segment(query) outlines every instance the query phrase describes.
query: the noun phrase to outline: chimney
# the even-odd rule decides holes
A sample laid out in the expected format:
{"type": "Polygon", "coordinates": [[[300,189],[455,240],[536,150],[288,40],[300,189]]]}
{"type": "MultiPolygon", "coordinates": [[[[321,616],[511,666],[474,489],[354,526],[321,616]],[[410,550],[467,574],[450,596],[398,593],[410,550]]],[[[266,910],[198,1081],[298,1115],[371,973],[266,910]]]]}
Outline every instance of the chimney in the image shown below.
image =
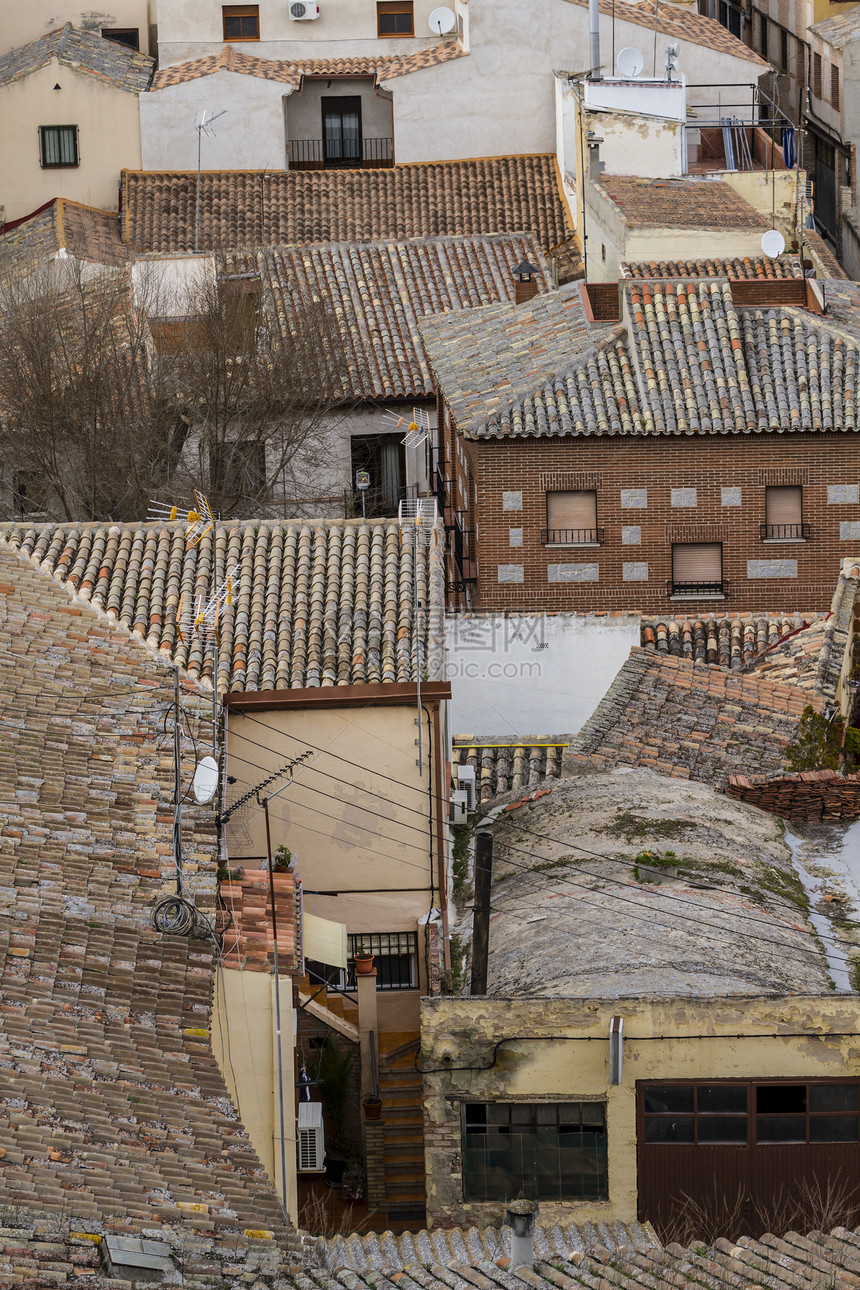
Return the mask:
{"type": "Polygon", "coordinates": [[[523,260],[513,269],[514,287],[514,294],[513,298],[515,304],[523,304],[538,294],[539,285],[536,279],[539,270],[528,261],[523,260]]]}
{"type": "Polygon", "coordinates": [[[525,1200],[518,1200],[510,1203],[507,1209],[505,1222],[511,1229],[510,1273],[514,1273],[521,1268],[534,1269],[534,1226],[539,1207],[536,1202],[525,1200]]]}

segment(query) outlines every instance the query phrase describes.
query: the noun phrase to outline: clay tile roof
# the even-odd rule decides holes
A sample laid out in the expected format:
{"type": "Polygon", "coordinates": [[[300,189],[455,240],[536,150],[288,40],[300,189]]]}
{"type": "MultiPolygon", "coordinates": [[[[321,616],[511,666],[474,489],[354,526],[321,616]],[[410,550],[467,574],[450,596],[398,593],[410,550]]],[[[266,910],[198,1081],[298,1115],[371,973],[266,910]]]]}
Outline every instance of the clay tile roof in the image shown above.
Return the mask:
{"type": "Polygon", "coordinates": [[[521,739],[504,741],[455,735],[453,742],[453,765],[474,767],[478,802],[485,802],[510,791],[530,791],[560,775],[563,757],[568,743],[568,737],[525,737],[521,739]]]}
{"type": "MultiPolygon", "coordinates": [[[[220,895],[226,914],[222,943],[222,962],[224,966],[266,973],[274,968],[274,940],[271,896],[268,871],[242,870],[241,875],[221,884],[220,895]]],[[[279,972],[286,973],[299,971],[301,961],[300,902],[293,873],[276,872],[272,875],[278,936],[279,972]]]]}
{"type": "Polygon", "coordinates": [[[54,57],[61,64],[110,84],[119,90],[139,94],[146,90],[150,82],[155,64],[153,59],[121,44],[67,24],[61,28],[25,45],[12,50],[0,58],[0,86],[12,83],[47,65],[54,57]]]}
{"type": "MultiPolygon", "coordinates": [[[[546,253],[572,237],[554,154],[399,165],[386,169],[276,172],[238,171],[205,171],[201,177],[201,247],[210,250],[227,250],[256,245],[300,245],[313,243],[525,232],[535,236],[546,253]]],[[[197,172],[123,172],[123,240],[139,250],[168,252],[188,249],[194,241],[197,172]]]]}
{"type": "Polygon", "coordinates": [[[156,91],[221,71],[225,71],[288,84],[298,89],[305,76],[346,77],[373,76],[377,85],[421,69],[430,67],[468,55],[458,41],[448,41],[426,47],[410,55],[298,60],[276,60],[260,58],[225,44],[220,53],[166,67],[156,71],[150,90],[156,91]]]}
{"type": "Polygon", "coordinates": [[[817,622],[821,615],[813,613],[805,615],[735,615],[731,616],[707,615],[693,619],[679,617],[641,620],[640,642],[647,652],[689,659],[696,662],[712,664],[738,672],[749,668],[788,638],[794,638],[813,622],[817,622]]]}
{"type": "Polygon", "coordinates": [[[697,180],[649,179],[627,176],[603,175],[599,185],[618,208],[626,224],[631,227],[649,227],[732,230],[766,230],[768,221],[724,181],[697,180]]]}
{"type": "Polygon", "coordinates": [[[803,270],[798,256],[788,255],[776,258],[760,256],[729,259],[718,258],[697,260],[621,263],[621,277],[630,279],[725,278],[732,280],[753,279],[803,279],[803,270]]]}
{"type": "Polygon", "coordinates": [[[831,247],[815,229],[806,229],[803,235],[804,251],[810,255],[814,262],[818,261],[818,272],[817,276],[836,279],[849,279],[850,276],[839,262],[831,247]]]}
{"type": "Polygon", "coordinates": [[[427,680],[442,680],[444,641],[444,575],[442,546],[435,540],[420,548],[418,586],[424,608],[420,645],[414,642],[414,580],[411,543],[402,543],[399,523],[390,520],[218,522],[197,545],[186,549],[186,525],[0,524],[0,539],[32,560],[47,576],[67,585],[121,626],[187,669],[190,676],[212,682],[212,642],[188,631],[181,640],[175,619],[181,596],[185,606],[207,597],[235,567],[233,602],[220,611],[219,692],[285,689],[416,680],[419,667],[427,680]]]}
{"type": "MultiPolygon", "coordinates": [[[[673,5],[670,9],[651,0],[631,3],[625,0],[600,0],[600,13],[646,28],[652,33],[657,29],[661,37],[677,38],[701,45],[708,49],[731,55],[765,69],[770,69],[771,65],[716,21],[701,14],[695,9],[673,5]]],[[[589,0],[568,0],[583,7],[587,6],[589,0]]]]}
{"type": "Polygon", "coordinates": [[[811,25],[808,30],[834,48],[841,49],[852,43],[860,34],[860,12],[854,4],[846,10],[811,25]]]}
{"type": "Polygon", "coordinates": [[[810,702],[820,710],[824,703],[804,688],[780,684],[756,673],[738,674],[683,658],[657,655],[641,648],[633,649],[603,699],[569,746],[569,758],[602,769],[620,765],[644,767],[722,787],[730,774],[745,773],[753,764],[764,773],[776,774],[782,769],[784,750],[794,737],[802,711],[810,702]]]}
{"type": "Polygon", "coordinates": [[[109,265],[118,265],[129,261],[132,251],[121,242],[117,214],[86,206],[60,197],[31,217],[0,233],[0,273],[16,273],[29,271],[63,249],[80,260],[109,265]]]}
{"type": "MultiPolygon", "coordinates": [[[[139,639],[0,542],[0,795],[4,804],[0,857],[0,974],[3,1083],[0,1093],[0,1202],[5,1222],[24,1226],[14,1261],[30,1285],[33,1265],[20,1257],[30,1210],[46,1225],[71,1221],[78,1232],[117,1230],[160,1238],[162,1224],[171,1243],[202,1240],[217,1228],[241,1245],[244,1229],[267,1229],[284,1245],[288,1239],[279,1202],[239,1121],[210,1045],[210,1015],[218,950],[210,938],[161,934],[151,924],[154,901],[177,888],[172,847],[171,774],[164,752],[164,715],[173,699],[174,669],[139,639]]],[[[214,915],[217,838],[212,813],[191,803],[183,808],[183,852],[200,912],[214,915]]],[[[180,699],[190,732],[200,744],[208,739],[211,704],[185,676],[180,699]]],[[[59,1275],[55,1264],[43,1283],[54,1283],[59,1275]]]]}
{"type": "Polygon", "coordinates": [[[337,367],[344,401],[378,399],[432,397],[435,391],[418,326],[420,316],[472,308],[512,298],[514,267],[525,258],[537,267],[540,291],[550,288],[553,275],[538,243],[531,236],[510,234],[483,237],[420,239],[404,242],[343,243],[277,250],[262,255],[274,310],[281,327],[288,327],[295,311],[310,310],[322,302],[329,308],[347,360],[337,367]]]}
{"type": "Polygon", "coordinates": [[[680,283],[631,280],[624,285],[624,323],[610,328],[592,328],[579,316],[573,292],[538,298],[530,307],[497,305],[471,313],[423,320],[421,330],[438,385],[460,430],[470,437],[489,438],[637,434],[734,434],[858,430],[858,393],[860,389],[860,335],[856,326],[832,322],[795,308],[737,308],[729,281],[712,279],[680,283]]]}

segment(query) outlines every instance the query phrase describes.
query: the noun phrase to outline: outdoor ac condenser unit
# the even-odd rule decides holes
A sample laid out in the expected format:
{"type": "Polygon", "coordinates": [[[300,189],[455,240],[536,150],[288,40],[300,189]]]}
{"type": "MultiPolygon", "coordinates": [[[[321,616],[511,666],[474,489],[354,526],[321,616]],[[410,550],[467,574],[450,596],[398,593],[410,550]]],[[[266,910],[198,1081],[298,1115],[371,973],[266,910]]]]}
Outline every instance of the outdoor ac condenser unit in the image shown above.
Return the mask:
{"type": "Polygon", "coordinates": [[[322,1103],[316,1102],[300,1102],[298,1109],[298,1171],[304,1173],[323,1173],[325,1153],[322,1103]]]}
{"type": "Polygon", "coordinates": [[[311,20],[318,19],[320,12],[319,5],[305,0],[293,0],[289,7],[289,18],[294,21],[311,20]]]}
{"type": "Polygon", "coordinates": [[[458,789],[466,793],[467,801],[467,810],[470,814],[477,810],[476,778],[475,767],[468,765],[457,765],[456,770],[458,789]]]}
{"type": "Polygon", "coordinates": [[[458,790],[451,793],[449,809],[449,822],[454,825],[465,825],[467,821],[468,803],[467,795],[463,790],[458,790]]]}

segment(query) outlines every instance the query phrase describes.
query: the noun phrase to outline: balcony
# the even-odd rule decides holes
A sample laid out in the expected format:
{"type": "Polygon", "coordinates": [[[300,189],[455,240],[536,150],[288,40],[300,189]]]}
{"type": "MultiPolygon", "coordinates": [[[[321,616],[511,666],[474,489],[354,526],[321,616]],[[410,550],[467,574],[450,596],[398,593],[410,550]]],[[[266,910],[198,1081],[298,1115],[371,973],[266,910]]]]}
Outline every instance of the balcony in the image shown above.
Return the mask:
{"type": "Polygon", "coordinates": [[[764,541],[808,541],[811,536],[811,529],[809,523],[794,523],[790,524],[760,524],[760,538],[764,541]]]}
{"type": "Polygon", "coordinates": [[[288,142],[289,168],[296,170],[356,169],[387,168],[393,167],[393,139],[389,138],[366,138],[358,140],[295,139],[288,142]]]}
{"type": "Polygon", "coordinates": [[[590,528],[588,529],[541,529],[541,543],[545,546],[601,546],[604,541],[604,528],[590,528]]]}
{"type": "Polygon", "coordinates": [[[724,599],[728,597],[729,591],[729,585],[728,580],[722,579],[717,581],[707,581],[699,582],[685,581],[679,582],[672,580],[667,580],[667,593],[671,598],[692,599],[724,599]]]}

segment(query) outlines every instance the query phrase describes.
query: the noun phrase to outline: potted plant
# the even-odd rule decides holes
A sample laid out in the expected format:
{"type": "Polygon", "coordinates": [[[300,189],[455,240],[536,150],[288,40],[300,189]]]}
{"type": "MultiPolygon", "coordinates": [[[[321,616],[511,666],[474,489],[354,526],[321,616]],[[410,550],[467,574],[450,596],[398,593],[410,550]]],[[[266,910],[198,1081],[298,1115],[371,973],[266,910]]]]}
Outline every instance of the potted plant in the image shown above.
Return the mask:
{"type": "Polygon", "coordinates": [[[367,975],[371,973],[373,968],[374,957],[372,953],[361,951],[356,951],[354,955],[354,962],[356,975],[367,975]]]}
{"type": "Polygon", "coordinates": [[[375,1120],[381,1117],[382,1100],[377,1096],[373,1095],[368,1095],[363,1100],[363,1108],[366,1119],[371,1120],[375,1120]]]}

